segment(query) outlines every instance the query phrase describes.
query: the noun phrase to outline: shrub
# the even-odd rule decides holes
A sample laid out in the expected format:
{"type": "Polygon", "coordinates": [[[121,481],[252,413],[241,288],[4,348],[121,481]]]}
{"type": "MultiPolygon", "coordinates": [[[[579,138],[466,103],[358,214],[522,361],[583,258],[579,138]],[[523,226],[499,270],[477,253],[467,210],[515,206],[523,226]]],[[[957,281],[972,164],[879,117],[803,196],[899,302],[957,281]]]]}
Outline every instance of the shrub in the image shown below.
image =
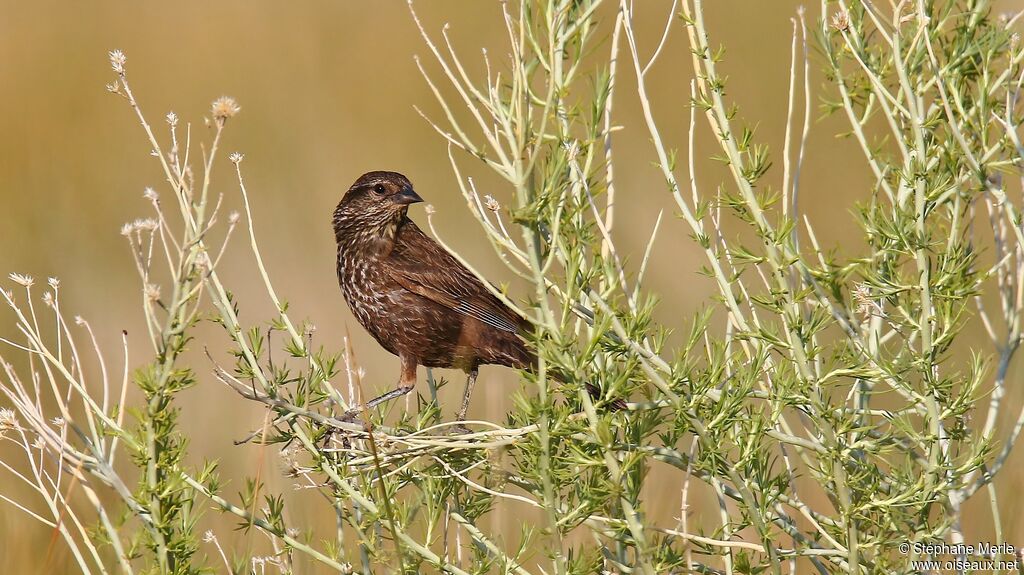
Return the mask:
{"type": "Polygon", "coordinates": [[[526,2],[503,8],[512,59],[504,70],[486,61],[486,78],[472,79],[450,42],[419,28],[441,74],[425,73],[444,120],[431,123],[451,149],[451,166],[467,204],[504,263],[533,289],[527,301],[494,291],[531,320],[540,364],[506,422],[472,422],[470,434],[450,435],[440,415],[434,379],[416,407],[388,419],[388,407],[369,413],[366,426],[339,419],[363,394],[360,369],[348,349],[334,355],[315,344],[311,325],[292,320],[263,263],[242,174],[243,156],[230,155],[246,213],[224,217],[209,188],[222,134],[240,108],[231,98],[216,100],[210,112],[213,137],[200,162],[173,115],[168,116],[169,142],[148,124],[129,87],[124,54],[110,53],[116,78],[109,88],[135,111],[166,178],[163,195],[147,190],[154,217],[124,226],[140,277],[153,360],[132,376],[114,377],[96,348],[101,373],[86,376],[77,337],[61,311],[56,280],[36,312],[32,278],[11,274],[25,295],[3,292],[22,336],[2,342],[24,358],[25,372],[4,361],[2,430],[26,457],[0,465],[36,490],[47,510],[5,499],[61,535],[83,572],[199,573],[198,510],[209,505],[270,537],[274,555],[234,564],[209,533],[228,571],[291,570],[297,553],[339,572],[560,573],[625,572],[917,572],[912,560],[950,557],[926,544],[968,542],[961,524],[965,502],[986,489],[998,544],[1004,541],[993,477],[1002,469],[1024,426],[1024,409],[1001,431],[1008,374],[1019,343],[1024,284],[1024,229],[1009,177],[1020,169],[1019,108],[1023,53],[1013,19],[995,21],[981,1],[900,2],[889,9],[867,2],[822,3],[822,19],[809,30],[801,11],[794,27],[789,119],[778,180],[767,149],[729,103],[700,0],[684,0],[665,30],[685,29],[691,46],[690,126],[685,167],[661,135],[646,79],[666,40],[647,56],[637,48],[631,2],[600,13],[599,0],[526,2]],[[230,342],[234,364],[213,361],[217,380],[266,409],[268,423],[249,439],[278,446],[291,474],[337,515],[337,533],[323,534],[286,521],[284,495],[267,492],[257,475],[235,497],[224,493],[213,464],[190,470],[183,457],[187,443],[174,400],[198,370],[182,358],[206,309],[230,342]],[[718,288],[717,308],[678,325],[661,323],[643,281],[661,220],[635,265],[616,246],[613,107],[622,73],[634,76],[654,159],[684,227],[707,259],[702,270],[718,288]],[[853,208],[866,242],[849,257],[821,246],[799,202],[800,178],[811,114],[807,45],[818,48],[826,70],[825,111],[845,118],[874,182],[868,201],[853,208]],[[224,245],[241,224],[276,314],[265,324],[247,324],[218,269],[224,251],[210,231],[224,228],[224,245]],[[695,174],[697,120],[706,121],[728,175],[712,187],[695,174]],[[484,522],[497,506],[539,510],[540,523],[523,522],[521,535],[488,533],[484,522]],[[650,517],[667,502],[644,498],[654,475],[680,488],[678,521],[663,525],[650,517]],[[461,171],[466,162],[482,163],[506,181],[504,201],[481,195],[461,171]],[[145,400],[125,418],[128,381],[140,386],[145,400]],[[696,498],[714,502],[713,512],[695,519],[688,510],[696,498]],[[630,398],[626,412],[600,410],[603,399],[630,398]],[[666,333],[688,331],[681,350],[665,349],[666,333]],[[973,341],[963,330],[980,322],[991,341],[973,341]],[[72,509],[70,495],[89,501],[96,517],[72,509]],[[45,313],[54,315],[55,334],[40,328],[45,313]],[[289,357],[285,363],[270,354],[277,340],[289,357]],[[583,384],[602,390],[596,403],[583,384]]]}

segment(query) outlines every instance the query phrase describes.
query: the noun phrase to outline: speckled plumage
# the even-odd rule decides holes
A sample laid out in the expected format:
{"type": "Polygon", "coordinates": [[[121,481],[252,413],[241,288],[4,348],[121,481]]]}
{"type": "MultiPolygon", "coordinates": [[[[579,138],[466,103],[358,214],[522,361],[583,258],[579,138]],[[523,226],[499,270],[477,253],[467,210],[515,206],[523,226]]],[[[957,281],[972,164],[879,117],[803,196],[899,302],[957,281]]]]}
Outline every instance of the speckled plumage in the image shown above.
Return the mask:
{"type": "Polygon", "coordinates": [[[460,419],[463,415],[478,365],[493,364],[525,369],[533,363],[533,356],[520,335],[529,325],[490,292],[485,285],[440,245],[425,234],[407,216],[408,205],[421,201],[406,176],[393,172],[370,172],[360,177],[347,192],[334,212],[333,223],[338,248],[337,263],[338,280],[347,303],[359,322],[385,349],[401,358],[403,367],[400,388],[404,394],[415,382],[415,366],[461,368],[471,375],[460,419]]]}

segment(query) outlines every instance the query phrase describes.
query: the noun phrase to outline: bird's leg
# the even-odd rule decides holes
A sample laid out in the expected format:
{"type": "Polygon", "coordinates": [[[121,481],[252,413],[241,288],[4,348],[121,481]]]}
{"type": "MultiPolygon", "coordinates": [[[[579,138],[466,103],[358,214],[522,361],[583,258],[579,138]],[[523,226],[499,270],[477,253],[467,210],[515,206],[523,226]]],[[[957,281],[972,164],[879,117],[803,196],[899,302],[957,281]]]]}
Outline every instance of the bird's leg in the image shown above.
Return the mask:
{"type": "Polygon", "coordinates": [[[416,358],[404,355],[400,355],[402,370],[399,385],[398,387],[381,395],[369,400],[362,406],[355,407],[346,412],[341,418],[342,421],[354,421],[363,410],[368,410],[388,401],[407,394],[413,390],[416,382],[417,363],[416,358]]]}
{"type": "Polygon", "coordinates": [[[468,410],[470,399],[478,374],[478,368],[473,366],[468,373],[465,390],[461,406],[457,414],[456,420],[460,422],[465,420],[466,414],[468,410]]]}
{"type": "Polygon", "coordinates": [[[400,386],[392,390],[374,398],[365,403],[365,409],[371,409],[381,404],[406,394],[413,390],[413,386],[400,386]]]}

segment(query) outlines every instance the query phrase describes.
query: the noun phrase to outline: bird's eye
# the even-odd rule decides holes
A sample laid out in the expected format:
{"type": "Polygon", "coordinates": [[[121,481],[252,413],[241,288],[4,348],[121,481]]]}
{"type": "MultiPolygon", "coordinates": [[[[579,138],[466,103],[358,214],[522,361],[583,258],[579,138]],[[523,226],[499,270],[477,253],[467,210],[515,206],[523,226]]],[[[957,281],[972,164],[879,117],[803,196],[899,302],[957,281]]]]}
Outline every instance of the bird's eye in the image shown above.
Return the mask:
{"type": "Polygon", "coordinates": [[[375,193],[379,195],[383,195],[386,191],[385,187],[381,184],[378,184],[373,187],[374,194],[375,193]]]}

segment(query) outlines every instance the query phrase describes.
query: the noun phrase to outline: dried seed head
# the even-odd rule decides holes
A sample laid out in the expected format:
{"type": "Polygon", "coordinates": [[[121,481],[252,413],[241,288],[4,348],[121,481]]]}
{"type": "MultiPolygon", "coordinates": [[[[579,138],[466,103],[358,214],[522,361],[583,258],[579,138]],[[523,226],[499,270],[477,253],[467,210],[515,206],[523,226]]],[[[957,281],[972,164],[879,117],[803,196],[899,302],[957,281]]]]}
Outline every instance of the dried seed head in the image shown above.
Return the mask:
{"type": "MultiPolygon", "coordinates": [[[[289,478],[294,478],[300,476],[302,473],[299,467],[290,463],[286,462],[282,467],[283,471],[283,476],[289,478]]],[[[296,489],[299,489],[298,484],[296,484],[296,489]]]]}
{"type": "Polygon", "coordinates": [[[120,93],[120,86],[119,84],[115,82],[116,83],[110,83],[105,86],[109,93],[118,94],[120,93]]]}
{"type": "Polygon", "coordinates": [[[77,314],[74,318],[75,324],[81,326],[86,324],[86,322],[82,316],[78,315],[77,314]]]}
{"type": "Polygon", "coordinates": [[[146,284],[144,288],[144,294],[148,301],[152,302],[156,302],[160,297],[160,286],[155,284],[146,284]]]}
{"type": "Polygon", "coordinates": [[[203,272],[208,271],[211,267],[211,262],[207,252],[201,252],[196,255],[195,264],[196,268],[203,272]]]}
{"type": "Polygon", "coordinates": [[[432,204],[429,204],[425,206],[425,211],[428,216],[430,216],[436,213],[436,210],[432,204]]]}
{"type": "Polygon", "coordinates": [[[202,538],[204,542],[209,543],[213,542],[216,538],[212,531],[213,530],[206,530],[203,535],[202,538]]]}
{"type": "Polygon", "coordinates": [[[857,312],[868,317],[876,314],[881,314],[881,310],[878,305],[873,299],[870,287],[862,283],[856,285],[852,293],[853,299],[857,306],[857,312]]]}
{"type": "Polygon", "coordinates": [[[131,235],[135,230],[134,223],[124,223],[120,231],[121,235],[127,237],[131,235]]]}
{"type": "Polygon", "coordinates": [[[870,287],[863,283],[855,285],[853,292],[853,297],[856,302],[859,303],[866,300],[870,300],[870,287]]]}
{"type": "Polygon", "coordinates": [[[229,225],[236,225],[240,218],[240,214],[236,211],[229,212],[228,221],[229,225]]]}
{"type": "Polygon", "coordinates": [[[159,194],[151,187],[147,187],[144,191],[143,197],[153,202],[157,202],[159,198],[159,194]]]}
{"type": "Polygon", "coordinates": [[[14,273],[10,273],[8,277],[13,281],[27,288],[33,287],[34,283],[34,279],[30,276],[22,274],[14,273]]]}
{"type": "Polygon", "coordinates": [[[48,285],[55,290],[59,289],[60,284],[60,280],[57,278],[53,277],[49,277],[47,281],[48,281],[48,285]]]}
{"type": "Polygon", "coordinates": [[[485,195],[485,205],[487,209],[493,212],[498,212],[501,206],[497,200],[489,195],[485,195]]]}
{"type": "Polygon", "coordinates": [[[66,422],[64,418],[60,417],[56,417],[51,420],[52,424],[57,427],[62,427],[64,426],[66,422]]]}
{"type": "Polygon", "coordinates": [[[152,231],[156,230],[159,226],[158,222],[154,219],[150,218],[140,219],[135,221],[133,225],[140,230],[152,231]]]}
{"type": "Polygon", "coordinates": [[[229,160],[233,163],[237,165],[244,159],[244,154],[238,152],[234,152],[229,155],[229,160]]]}
{"type": "Polygon", "coordinates": [[[831,25],[834,30],[841,32],[849,31],[850,23],[848,12],[840,10],[834,14],[831,20],[831,25]]]}
{"type": "Polygon", "coordinates": [[[300,449],[296,445],[291,443],[287,443],[280,451],[280,456],[287,461],[291,461],[297,454],[300,449]]]}
{"type": "Polygon", "coordinates": [[[280,451],[279,456],[281,457],[282,469],[284,476],[289,477],[296,477],[300,475],[302,471],[297,458],[301,449],[294,445],[290,444],[280,451]]]}
{"type": "Polygon", "coordinates": [[[116,74],[123,75],[125,71],[124,66],[126,62],[126,57],[122,51],[118,50],[109,51],[109,57],[112,69],[116,74]]]}
{"type": "Polygon", "coordinates": [[[213,102],[211,112],[215,120],[219,123],[223,124],[227,119],[235,116],[241,110],[237,103],[233,98],[226,96],[222,96],[213,102]]]}
{"type": "Polygon", "coordinates": [[[46,448],[46,444],[42,436],[37,436],[33,443],[32,442],[32,447],[38,450],[43,450],[46,448]]]}
{"type": "Polygon", "coordinates": [[[55,302],[55,298],[53,292],[46,291],[42,296],[42,300],[44,304],[52,308],[55,302]]]}
{"type": "Polygon", "coordinates": [[[175,113],[172,111],[166,115],[166,120],[169,125],[173,128],[178,124],[178,118],[175,113]]]}
{"type": "Polygon", "coordinates": [[[9,430],[16,430],[20,428],[16,414],[12,409],[4,408],[0,410],[0,435],[9,430]]]}

